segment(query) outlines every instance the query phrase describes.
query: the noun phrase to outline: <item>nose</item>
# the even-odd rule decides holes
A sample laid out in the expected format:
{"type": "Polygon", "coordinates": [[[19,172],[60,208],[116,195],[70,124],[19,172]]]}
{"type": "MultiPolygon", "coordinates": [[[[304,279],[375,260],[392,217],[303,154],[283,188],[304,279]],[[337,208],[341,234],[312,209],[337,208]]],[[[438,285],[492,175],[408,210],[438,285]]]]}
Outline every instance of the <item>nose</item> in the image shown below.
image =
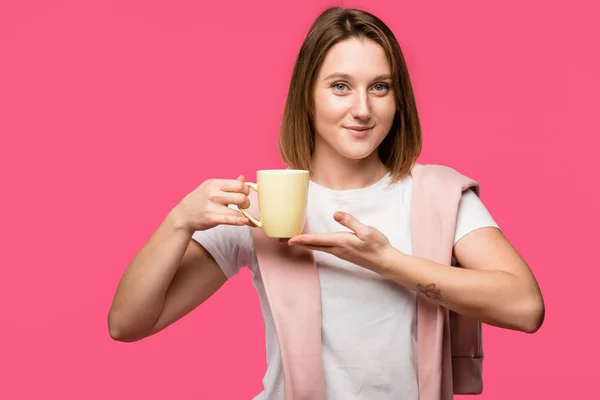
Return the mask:
{"type": "Polygon", "coordinates": [[[354,118],[359,120],[366,121],[371,118],[371,110],[368,93],[357,92],[354,97],[353,102],[351,113],[354,118]]]}

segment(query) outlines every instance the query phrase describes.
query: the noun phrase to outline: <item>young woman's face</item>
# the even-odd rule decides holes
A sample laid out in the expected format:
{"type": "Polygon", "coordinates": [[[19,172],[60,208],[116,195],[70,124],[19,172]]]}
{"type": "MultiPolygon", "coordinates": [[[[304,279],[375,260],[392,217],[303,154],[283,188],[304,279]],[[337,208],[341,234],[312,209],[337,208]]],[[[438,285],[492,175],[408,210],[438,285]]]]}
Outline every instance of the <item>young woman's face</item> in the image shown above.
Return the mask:
{"type": "Polygon", "coordinates": [[[395,98],[392,91],[391,70],[384,51],[380,45],[368,39],[350,39],[338,43],[329,50],[319,72],[314,89],[315,123],[315,150],[320,151],[324,148],[332,149],[344,157],[352,159],[362,159],[372,154],[387,135],[392,125],[396,109],[395,98]]]}

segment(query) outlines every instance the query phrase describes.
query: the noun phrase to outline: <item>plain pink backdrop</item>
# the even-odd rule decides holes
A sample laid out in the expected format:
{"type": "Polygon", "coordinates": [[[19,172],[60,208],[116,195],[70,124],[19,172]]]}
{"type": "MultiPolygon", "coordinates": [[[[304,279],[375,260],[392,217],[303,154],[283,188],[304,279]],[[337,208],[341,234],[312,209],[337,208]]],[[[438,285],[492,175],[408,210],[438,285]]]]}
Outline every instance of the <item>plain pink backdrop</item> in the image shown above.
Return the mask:
{"type": "MultiPolygon", "coordinates": [[[[0,399],[250,399],[260,391],[265,365],[263,328],[258,302],[247,271],[237,276],[204,305],[157,336],[130,345],[110,340],[105,319],[118,281],[125,267],[169,211],[183,196],[209,177],[235,178],[241,172],[254,179],[256,169],[282,166],[276,147],[276,137],[295,56],[312,20],[333,1],[133,1],[45,1],[1,0],[0,5],[0,224],[0,399]]],[[[597,385],[598,325],[598,159],[600,70],[598,12],[594,2],[506,1],[362,1],[346,1],[345,6],[363,8],[381,17],[396,34],[407,59],[423,125],[424,149],[420,162],[448,164],[482,183],[482,198],[507,235],[530,264],[541,285],[547,305],[546,323],[535,336],[485,326],[484,399],[588,399],[597,385]]]]}

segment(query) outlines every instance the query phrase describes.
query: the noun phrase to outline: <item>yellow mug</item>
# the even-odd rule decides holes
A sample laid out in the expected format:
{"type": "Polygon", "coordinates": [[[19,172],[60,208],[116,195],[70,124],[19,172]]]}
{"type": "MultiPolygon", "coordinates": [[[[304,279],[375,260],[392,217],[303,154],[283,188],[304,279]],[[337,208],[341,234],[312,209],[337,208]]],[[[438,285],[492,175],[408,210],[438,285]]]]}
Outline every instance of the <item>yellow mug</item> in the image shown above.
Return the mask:
{"type": "Polygon", "coordinates": [[[267,237],[278,238],[290,238],[302,233],[305,224],[309,182],[309,171],[305,170],[283,169],[274,169],[257,171],[257,183],[246,182],[246,184],[258,193],[258,207],[260,214],[260,220],[255,219],[243,209],[239,209],[250,221],[263,230],[267,237]]]}

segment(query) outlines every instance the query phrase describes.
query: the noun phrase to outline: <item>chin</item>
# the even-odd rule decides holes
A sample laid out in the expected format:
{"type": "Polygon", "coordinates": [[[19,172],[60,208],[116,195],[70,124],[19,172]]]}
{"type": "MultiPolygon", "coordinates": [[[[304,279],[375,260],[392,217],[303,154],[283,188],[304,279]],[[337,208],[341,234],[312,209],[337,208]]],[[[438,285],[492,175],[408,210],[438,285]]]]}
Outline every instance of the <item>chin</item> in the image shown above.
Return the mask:
{"type": "Polygon", "coordinates": [[[364,159],[368,157],[375,151],[377,147],[372,146],[365,143],[366,144],[356,144],[342,147],[337,149],[338,153],[346,158],[354,160],[359,160],[364,159]]]}

